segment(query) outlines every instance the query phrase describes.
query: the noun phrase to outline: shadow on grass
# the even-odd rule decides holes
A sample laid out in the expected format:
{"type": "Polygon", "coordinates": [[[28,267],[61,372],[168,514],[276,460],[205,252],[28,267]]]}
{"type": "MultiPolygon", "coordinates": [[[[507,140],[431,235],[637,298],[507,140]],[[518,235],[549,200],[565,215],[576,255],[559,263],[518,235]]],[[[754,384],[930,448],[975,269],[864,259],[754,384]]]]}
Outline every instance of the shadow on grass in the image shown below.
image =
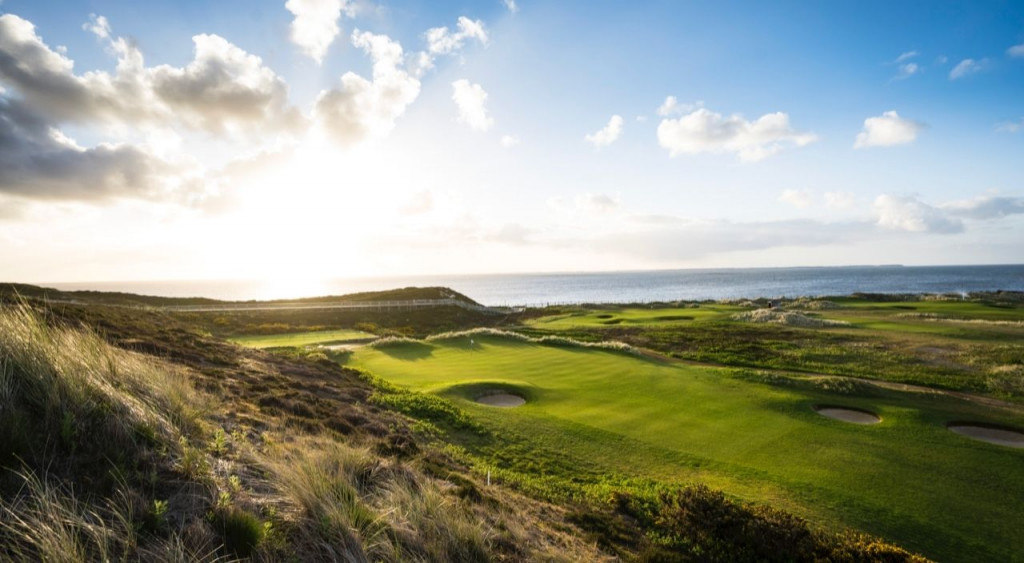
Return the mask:
{"type": "Polygon", "coordinates": [[[419,342],[401,342],[403,343],[379,346],[375,349],[395,359],[406,361],[415,361],[430,358],[433,354],[434,347],[431,344],[419,342]]]}

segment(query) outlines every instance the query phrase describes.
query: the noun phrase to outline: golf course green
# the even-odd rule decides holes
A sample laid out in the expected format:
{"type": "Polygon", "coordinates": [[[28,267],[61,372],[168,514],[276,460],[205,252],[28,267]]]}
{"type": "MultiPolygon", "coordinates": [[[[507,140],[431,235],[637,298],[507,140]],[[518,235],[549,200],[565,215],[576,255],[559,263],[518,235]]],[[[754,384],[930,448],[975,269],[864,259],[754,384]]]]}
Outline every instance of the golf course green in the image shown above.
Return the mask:
{"type": "MultiPolygon", "coordinates": [[[[604,475],[676,485],[702,481],[738,499],[781,506],[830,529],[850,528],[875,534],[938,560],[1013,560],[1024,555],[1024,450],[981,442],[947,430],[947,425],[961,420],[1024,429],[1024,418],[1017,409],[1005,409],[944,395],[894,391],[871,386],[830,384],[828,379],[781,377],[757,371],[688,364],[600,348],[540,343],[482,332],[424,341],[403,341],[359,348],[346,362],[399,387],[448,399],[477,423],[520,444],[517,456],[549,459],[554,451],[565,463],[539,463],[532,475],[556,484],[561,480],[578,486],[600,482],[604,475]],[[822,416],[815,409],[843,407],[878,415],[878,424],[856,424],[822,416]],[[482,395],[499,391],[526,399],[521,407],[499,408],[475,402],[482,395]]],[[[644,318],[643,310],[616,311],[622,322],[690,322],[680,317],[729,314],[736,309],[728,307],[659,310],[644,318]]],[[[532,325],[568,323],[601,324],[611,313],[594,312],[585,319],[575,316],[534,320],[532,325]]],[[[530,476],[529,458],[492,462],[530,476]]]]}
{"type": "Polygon", "coordinates": [[[255,348],[266,348],[307,346],[317,344],[326,345],[357,341],[363,341],[374,338],[373,334],[357,330],[343,329],[334,330],[258,335],[251,335],[235,337],[229,340],[242,345],[255,348]]]}

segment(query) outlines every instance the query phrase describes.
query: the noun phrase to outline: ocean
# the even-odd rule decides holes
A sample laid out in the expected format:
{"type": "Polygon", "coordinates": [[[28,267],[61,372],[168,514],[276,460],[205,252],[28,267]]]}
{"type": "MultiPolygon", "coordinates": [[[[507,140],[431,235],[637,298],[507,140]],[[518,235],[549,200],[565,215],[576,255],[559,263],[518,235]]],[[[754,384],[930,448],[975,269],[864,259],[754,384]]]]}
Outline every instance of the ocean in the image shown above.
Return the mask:
{"type": "Polygon", "coordinates": [[[508,274],[360,278],[283,284],[245,281],[174,281],[64,283],[42,284],[66,290],[118,291],[173,297],[205,297],[227,300],[257,300],[307,297],[389,289],[413,286],[447,286],[486,305],[502,306],[586,303],[635,303],[660,301],[840,295],[856,293],[962,293],[1002,290],[1024,291],[1024,265],[986,265],[982,266],[877,266],[672,270],[590,273],[508,274]]]}

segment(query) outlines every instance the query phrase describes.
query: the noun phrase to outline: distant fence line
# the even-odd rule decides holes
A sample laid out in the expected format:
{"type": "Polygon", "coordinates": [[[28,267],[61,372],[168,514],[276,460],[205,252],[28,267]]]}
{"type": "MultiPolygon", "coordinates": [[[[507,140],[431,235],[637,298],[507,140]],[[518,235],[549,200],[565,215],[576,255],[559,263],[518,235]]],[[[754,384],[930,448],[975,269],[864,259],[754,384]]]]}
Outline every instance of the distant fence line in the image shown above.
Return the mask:
{"type": "Polygon", "coordinates": [[[251,303],[205,305],[170,305],[155,308],[169,311],[182,312],[220,312],[243,311],[332,309],[388,311],[395,311],[448,306],[453,306],[474,311],[492,314],[504,314],[505,312],[497,309],[450,298],[443,299],[425,299],[403,300],[348,302],[294,303],[261,304],[251,303]]]}

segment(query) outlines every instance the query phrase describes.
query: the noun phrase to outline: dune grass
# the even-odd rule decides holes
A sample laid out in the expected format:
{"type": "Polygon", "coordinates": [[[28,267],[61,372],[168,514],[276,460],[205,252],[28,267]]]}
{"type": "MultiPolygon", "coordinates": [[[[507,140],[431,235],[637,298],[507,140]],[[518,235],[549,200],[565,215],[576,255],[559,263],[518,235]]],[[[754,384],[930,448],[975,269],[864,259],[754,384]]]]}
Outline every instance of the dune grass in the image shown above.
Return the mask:
{"type": "Polygon", "coordinates": [[[335,330],[304,332],[241,336],[230,338],[231,341],[246,346],[256,348],[295,347],[307,346],[317,344],[325,345],[372,339],[375,335],[363,331],[347,329],[335,330]]]}
{"type": "Polygon", "coordinates": [[[885,391],[842,388],[835,392],[822,387],[762,384],[758,377],[729,370],[663,363],[599,349],[556,347],[492,336],[476,336],[473,345],[456,339],[359,350],[349,362],[397,385],[451,399],[475,421],[509,439],[514,455],[482,449],[477,452],[520,474],[545,479],[595,483],[610,476],[677,482],[700,480],[743,499],[776,504],[827,526],[848,526],[875,534],[939,559],[1007,559],[1023,551],[1021,505],[1024,501],[1024,452],[968,440],[943,428],[949,421],[970,419],[1024,427],[1024,417],[1011,411],[991,411],[960,400],[885,391]],[[815,404],[845,405],[876,412],[883,423],[865,428],[821,417],[811,409],[815,404]],[[474,395],[493,381],[504,389],[520,389],[529,400],[523,407],[501,410],[474,404],[474,395]]]}

